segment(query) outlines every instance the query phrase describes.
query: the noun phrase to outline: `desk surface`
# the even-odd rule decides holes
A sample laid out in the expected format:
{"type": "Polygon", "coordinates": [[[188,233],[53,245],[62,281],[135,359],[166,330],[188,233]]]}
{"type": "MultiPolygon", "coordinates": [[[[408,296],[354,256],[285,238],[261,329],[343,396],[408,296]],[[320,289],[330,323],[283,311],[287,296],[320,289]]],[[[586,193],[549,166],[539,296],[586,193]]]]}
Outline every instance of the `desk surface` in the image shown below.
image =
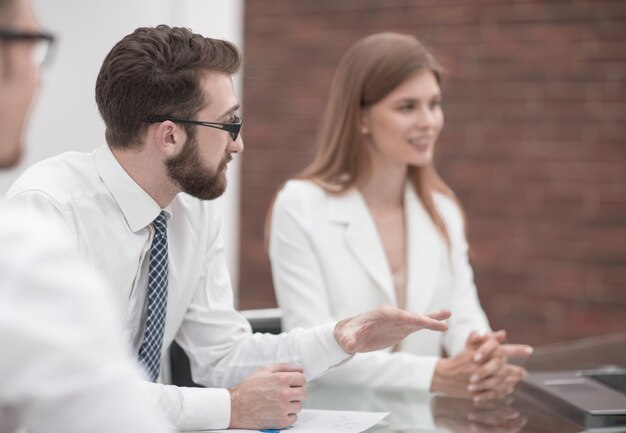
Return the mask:
{"type": "MultiPolygon", "coordinates": [[[[474,405],[471,400],[452,398],[411,391],[394,392],[360,388],[334,387],[311,384],[305,407],[315,409],[354,410],[382,412],[390,412],[389,416],[380,424],[372,428],[367,432],[388,433],[430,432],[477,433],[578,433],[585,430],[584,425],[530,398],[521,386],[510,398],[481,405],[474,405]]],[[[607,365],[616,365],[626,368],[626,335],[619,334],[593,338],[539,347],[527,361],[525,367],[529,370],[584,369],[607,365]]]]}

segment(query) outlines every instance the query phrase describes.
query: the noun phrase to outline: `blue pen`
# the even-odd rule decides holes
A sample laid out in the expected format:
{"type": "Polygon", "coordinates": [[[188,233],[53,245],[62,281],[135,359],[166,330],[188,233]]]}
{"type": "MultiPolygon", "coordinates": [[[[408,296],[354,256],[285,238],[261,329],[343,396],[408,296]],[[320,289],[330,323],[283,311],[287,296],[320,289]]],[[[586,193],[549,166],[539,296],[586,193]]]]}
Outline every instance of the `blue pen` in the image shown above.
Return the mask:
{"type": "Polygon", "coordinates": [[[285,430],[290,429],[294,426],[290,426],[284,429],[267,429],[259,430],[259,432],[266,433],[280,433],[278,432],[285,430]]]}

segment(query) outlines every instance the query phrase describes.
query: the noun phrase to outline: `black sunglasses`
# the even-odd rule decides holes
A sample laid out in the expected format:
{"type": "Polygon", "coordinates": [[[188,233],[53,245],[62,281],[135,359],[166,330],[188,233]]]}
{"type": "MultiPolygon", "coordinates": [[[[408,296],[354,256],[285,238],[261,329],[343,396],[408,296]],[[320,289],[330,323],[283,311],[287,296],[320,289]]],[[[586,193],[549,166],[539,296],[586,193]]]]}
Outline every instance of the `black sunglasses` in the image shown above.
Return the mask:
{"type": "Polygon", "coordinates": [[[33,51],[33,60],[36,65],[40,66],[45,63],[51,50],[50,49],[53,44],[55,39],[53,35],[49,33],[43,32],[16,31],[14,30],[0,29],[0,41],[13,42],[23,41],[24,42],[30,42],[35,44],[35,48],[33,51]]]}
{"type": "Polygon", "coordinates": [[[142,122],[149,123],[157,123],[169,120],[176,123],[189,124],[209,127],[223,130],[229,132],[233,141],[236,141],[241,130],[243,119],[240,117],[236,116],[234,121],[229,123],[222,123],[199,121],[184,119],[168,116],[150,116],[142,119],[142,122]]]}

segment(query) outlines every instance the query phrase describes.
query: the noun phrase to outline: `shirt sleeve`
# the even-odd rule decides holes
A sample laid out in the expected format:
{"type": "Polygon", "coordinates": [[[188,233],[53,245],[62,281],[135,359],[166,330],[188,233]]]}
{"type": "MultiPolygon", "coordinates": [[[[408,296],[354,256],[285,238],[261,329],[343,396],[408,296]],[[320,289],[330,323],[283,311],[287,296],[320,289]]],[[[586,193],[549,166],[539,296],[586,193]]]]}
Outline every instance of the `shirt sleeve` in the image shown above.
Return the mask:
{"type": "Polygon", "coordinates": [[[282,362],[303,368],[308,379],[315,378],[330,368],[349,358],[336,342],[333,335],[334,323],[309,330],[298,329],[278,336],[269,334],[248,334],[230,346],[231,350],[215,363],[209,363],[206,358],[197,355],[211,350],[212,346],[203,347],[195,342],[187,342],[194,381],[210,388],[190,388],[144,382],[144,391],[150,400],[164,411],[169,419],[180,431],[226,429],[230,423],[231,406],[230,393],[225,387],[233,387],[251,374],[260,366],[282,362]]]}
{"type": "Polygon", "coordinates": [[[36,216],[37,220],[42,221],[50,221],[56,226],[58,230],[64,231],[63,236],[70,241],[75,242],[75,246],[78,246],[76,230],[73,218],[69,215],[69,211],[60,204],[50,195],[43,191],[34,189],[28,189],[24,191],[14,192],[15,186],[13,186],[8,192],[5,198],[5,203],[9,208],[14,209],[24,215],[36,216]]]}
{"type": "MultiPolygon", "coordinates": [[[[313,379],[335,365],[350,357],[339,345],[334,336],[335,323],[329,323],[310,329],[296,329],[279,335],[252,333],[248,321],[233,308],[233,297],[222,247],[213,244],[210,257],[206,261],[208,267],[206,280],[194,295],[177,336],[177,341],[190,357],[193,379],[198,383],[207,386],[234,386],[247,377],[257,368],[264,365],[279,363],[286,363],[303,368],[307,379],[313,379]]],[[[221,238],[215,242],[221,246],[221,238]]]]}
{"type": "Polygon", "coordinates": [[[0,325],[0,347],[4,348],[0,361],[0,406],[9,408],[28,431],[92,432],[96,433],[149,431],[161,433],[172,431],[160,414],[144,400],[140,390],[140,373],[130,358],[122,336],[120,323],[103,283],[87,265],[79,261],[59,226],[24,214],[4,211],[0,217],[0,325]]]}
{"type": "Polygon", "coordinates": [[[226,429],[230,423],[230,392],[224,388],[196,388],[180,387],[147,382],[143,382],[142,391],[148,400],[163,410],[171,423],[180,431],[226,429]]]}
{"type": "MultiPolygon", "coordinates": [[[[248,321],[234,309],[232,289],[225,261],[219,216],[208,223],[217,229],[214,238],[209,240],[207,253],[204,260],[206,267],[203,283],[194,294],[177,335],[176,340],[189,356],[193,380],[199,384],[220,389],[235,386],[261,366],[279,363],[284,363],[303,368],[307,379],[311,380],[350,357],[339,345],[334,336],[335,322],[310,329],[297,329],[279,335],[252,333],[248,321]]],[[[228,405],[220,403],[216,410],[211,409],[213,420],[205,419],[199,424],[193,424],[192,428],[227,428],[230,416],[230,399],[228,405]],[[218,409],[225,408],[223,412],[217,413],[218,409]]],[[[177,413],[188,413],[191,418],[201,421],[191,410],[178,406],[177,413]]],[[[187,392],[182,388],[181,393],[187,405],[187,392]]],[[[193,395],[191,399],[204,399],[203,395],[193,395]]],[[[220,394],[214,389],[215,397],[228,394],[220,394]]],[[[175,402],[175,398],[168,397],[169,401],[175,402]]],[[[189,406],[200,407],[193,402],[189,406]]],[[[207,414],[206,406],[203,411],[207,414]]]]}

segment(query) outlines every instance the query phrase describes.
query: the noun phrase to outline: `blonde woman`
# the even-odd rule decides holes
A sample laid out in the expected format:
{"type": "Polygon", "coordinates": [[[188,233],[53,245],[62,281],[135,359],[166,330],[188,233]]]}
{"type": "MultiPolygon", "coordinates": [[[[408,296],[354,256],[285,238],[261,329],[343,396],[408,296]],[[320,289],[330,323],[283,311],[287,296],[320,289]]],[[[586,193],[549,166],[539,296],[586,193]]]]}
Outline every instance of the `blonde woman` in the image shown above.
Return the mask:
{"type": "Polygon", "coordinates": [[[444,123],[440,89],[441,69],[434,57],[412,36],[390,33],[370,35],[354,44],[342,58],[335,75],[321,130],[319,148],[313,161],[298,178],[287,182],[277,196],[271,212],[269,246],[275,288],[285,328],[308,327],[358,313],[385,303],[419,313],[445,308],[454,312],[445,334],[426,332],[411,335],[392,350],[357,355],[350,363],[325,376],[321,381],[347,385],[366,385],[381,388],[414,388],[483,400],[507,395],[525,374],[523,369],[507,362],[509,356],[528,356],[532,350],[529,346],[503,344],[505,331],[492,332],[478,298],[468,257],[464,218],[459,202],[437,173],[433,165],[433,152],[444,123]]]}

